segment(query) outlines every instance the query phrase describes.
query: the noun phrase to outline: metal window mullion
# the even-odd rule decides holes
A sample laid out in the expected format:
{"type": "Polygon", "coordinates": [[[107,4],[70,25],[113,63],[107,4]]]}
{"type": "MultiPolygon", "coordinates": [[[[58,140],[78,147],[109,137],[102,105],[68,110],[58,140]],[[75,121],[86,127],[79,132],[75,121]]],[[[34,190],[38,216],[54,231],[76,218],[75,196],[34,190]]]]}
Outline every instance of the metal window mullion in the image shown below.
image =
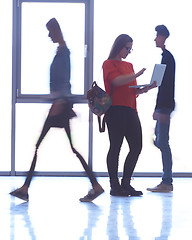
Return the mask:
{"type": "Polygon", "coordinates": [[[15,113],[16,95],[16,82],[17,76],[16,78],[17,70],[17,63],[16,59],[17,53],[17,40],[16,42],[17,36],[17,29],[16,31],[17,25],[17,13],[18,1],[15,1],[13,0],[13,16],[12,25],[13,29],[12,42],[12,104],[11,123],[11,175],[15,175],[15,113]]]}
{"type": "MultiPolygon", "coordinates": [[[[89,0],[91,1],[88,1],[85,7],[86,7],[85,26],[87,51],[86,64],[86,68],[85,77],[87,77],[87,79],[85,79],[85,93],[89,89],[93,81],[93,34],[94,30],[93,19],[94,14],[93,16],[94,11],[93,6],[93,0],[89,0]]],[[[93,164],[93,115],[90,110],[89,113],[89,138],[88,145],[89,143],[88,164],[89,166],[92,170],[93,164]]]]}

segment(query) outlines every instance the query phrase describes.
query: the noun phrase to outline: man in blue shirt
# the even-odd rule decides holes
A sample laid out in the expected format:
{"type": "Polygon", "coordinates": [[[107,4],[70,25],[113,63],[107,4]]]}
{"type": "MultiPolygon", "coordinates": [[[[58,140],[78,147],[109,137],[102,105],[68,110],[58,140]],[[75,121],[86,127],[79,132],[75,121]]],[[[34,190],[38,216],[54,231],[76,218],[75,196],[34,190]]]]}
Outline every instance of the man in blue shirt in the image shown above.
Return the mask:
{"type": "Polygon", "coordinates": [[[154,41],[156,42],[156,47],[161,48],[163,52],[162,55],[162,59],[161,63],[166,64],[166,68],[162,83],[158,90],[157,98],[156,103],[155,110],[153,115],[153,119],[156,120],[155,134],[156,138],[154,141],[155,146],[160,149],[162,156],[163,169],[162,182],[154,188],[147,188],[148,191],[155,192],[168,192],[173,191],[172,166],[172,155],[171,150],[169,144],[169,140],[170,118],[171,114],[175,107],[174,93],[175,89],[175,61],[173,56],[165,47],[165,41],[169,36],[169,32],[166,26],[162,25],[158,25],[155,29],[157,33],[156,37],[154,41]]]}

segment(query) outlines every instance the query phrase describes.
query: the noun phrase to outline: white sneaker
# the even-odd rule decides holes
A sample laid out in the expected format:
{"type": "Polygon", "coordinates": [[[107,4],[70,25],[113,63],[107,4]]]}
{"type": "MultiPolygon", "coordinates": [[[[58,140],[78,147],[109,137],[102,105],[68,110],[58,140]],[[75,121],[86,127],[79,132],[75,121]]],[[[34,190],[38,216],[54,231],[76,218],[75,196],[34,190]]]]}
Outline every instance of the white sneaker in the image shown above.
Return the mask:
{"type": "Polygon", "coordinates": [[[147,188],[148,191],[155,192],[169,192],[173,191],[173,185],[171,185],[173,184],[169,185],[163,183],[160,183],[160,184],[153,188],[147,188]]]}

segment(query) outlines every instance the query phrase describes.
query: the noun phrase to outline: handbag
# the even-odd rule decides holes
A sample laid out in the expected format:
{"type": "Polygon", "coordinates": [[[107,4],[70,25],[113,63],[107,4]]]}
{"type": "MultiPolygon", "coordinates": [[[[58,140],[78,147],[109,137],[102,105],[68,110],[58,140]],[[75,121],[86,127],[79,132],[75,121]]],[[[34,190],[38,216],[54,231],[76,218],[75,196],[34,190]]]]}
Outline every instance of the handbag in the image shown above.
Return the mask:
{"type": "Polygon", "coordinates": [[[105,130],[105,120],[104,117],[101,125],[101,116],[106,113],[106,112],[110,107],[112,103],[111,94],[109,95],[102,89],[97,85],[95,81],[94,81],[91,88],[87,93],[88,105],[91,112],[98,116],[99,130],[100,132],[104,132],[105,130]]]}

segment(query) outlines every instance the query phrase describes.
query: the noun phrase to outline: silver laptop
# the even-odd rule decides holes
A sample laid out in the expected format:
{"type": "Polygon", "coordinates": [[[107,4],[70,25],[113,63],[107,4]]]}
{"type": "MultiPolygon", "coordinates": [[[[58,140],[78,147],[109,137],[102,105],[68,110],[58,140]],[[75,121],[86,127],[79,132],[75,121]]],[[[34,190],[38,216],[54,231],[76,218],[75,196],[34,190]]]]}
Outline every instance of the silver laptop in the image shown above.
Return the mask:
{"type": "Polygon", "coordinates": [[[161,85],[164,74],[166,67],[166,65],[164,64],[155,64],[151,79],[150,84],[146,84],[133,86],[128,86],[131,88],[140,88],[150,86],[154,83],[155,80],[157,83],[157,87],[159,87],[161,85]]]}

